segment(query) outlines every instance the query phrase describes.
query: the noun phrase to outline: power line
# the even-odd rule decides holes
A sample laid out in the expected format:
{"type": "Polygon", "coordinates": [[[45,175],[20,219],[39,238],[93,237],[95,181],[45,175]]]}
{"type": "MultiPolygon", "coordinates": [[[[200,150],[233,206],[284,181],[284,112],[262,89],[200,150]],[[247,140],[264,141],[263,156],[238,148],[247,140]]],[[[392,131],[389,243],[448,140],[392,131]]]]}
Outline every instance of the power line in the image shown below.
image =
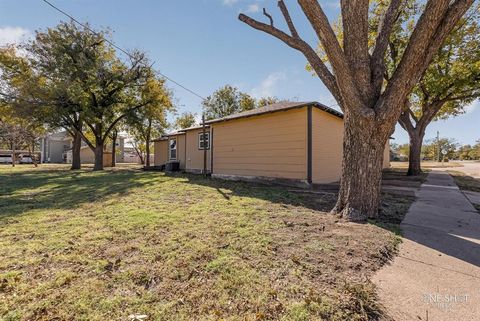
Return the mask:
{"type": "MultiPolygon", "coordinates": [[[[64,11],[53,4],[47,0],[41,0],[55,10],[66,16],[79,25],[96,35],[100,34],[92,29],[87,25],[81,22],[74,17],[70,14],[64,11]]],[[[169,77],[157,70],[160,75],[169,81],[173,83],[190,93],[196,96],[202,100],[206,100],[201,95],[190,89],[180,83],[169,77]]],[[[117,45],[113,42],[107,39],[104,40],[115,48],[128,56],[133,59],[135,59],[129,52],[117,45]]]]}

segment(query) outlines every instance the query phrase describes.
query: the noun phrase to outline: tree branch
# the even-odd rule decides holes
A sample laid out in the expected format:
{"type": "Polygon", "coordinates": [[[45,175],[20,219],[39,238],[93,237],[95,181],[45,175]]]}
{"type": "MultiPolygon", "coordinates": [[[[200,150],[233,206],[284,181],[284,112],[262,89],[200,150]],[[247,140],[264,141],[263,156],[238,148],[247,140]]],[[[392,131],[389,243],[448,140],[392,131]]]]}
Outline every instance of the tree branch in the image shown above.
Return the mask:
{"type": "Polygon", "coordinates": [[[110,125],[105,132],[102,138],[102,140],[105,140],[108,136],[110,132],[117,124],[120,121],[127,116],[128,113],[138,109],[150,103],[150,101],[148,101],[131,108],[130,108],[127,110],[110,124],[110,125]]]}
{"type": "Polygon", "coordinates": [[[375,116],[373,109],[369,108],[367,102],[364,97],[360,94],[344,53],[330,24],[327,17],[317,0],[298,0],[299,3],[315,31],[323,46],[334,72],[338,88],[345,108],[351,109],[351,111],[357,113],[363,117],[370,118],[375,116]]]}
{"type": "Polygon", "coordinates": [[[295,38],[272,26],[255,20],[243,14],[239,14],[239,20],[245,23],[254,29],[259,30],[271,35],[280,40],[292,48],[302,52],[318,76],[335,98],[341,107],[343,109],[343,104],[335,78],[314,50],[306,42],[299,38],[295,38]]]}
{"type": "Polygon", "coordinates": [[[273,19],[271,15],[267,13],[266,9],[264,7],[263,10],[263,14],[269,18],[270,22],[270,26],[272,27],[274,26],[273,21],[273,19]]]}
{"type": "Polygon", "coordinates": [[[299,39],[299,36],[294,25],[288,10],[283,0],[279,0],[281,1],[278,1],[278,5],[283,15],[289,29],[293,38],[299,39]]]}
{"type": "Polygon", "coordinates": [[[368,45],[368,20],[369,0],[341,0],[341,10],[343,33],[343,49],[344,53],[358,90],[364,96],[371,98],[371,88],[370,79],[371,75],[370,66],[370,59],[368,45]]]}
{"type": "MultiPolygon", "coordinates": [[[[385,72],[385,66],[384,59],[386,51],[390,43],[389,39],[394,25],[399,16],[401,6],[404,0],[392,0],[387,10],[386,10],[379,23],[377,36],[375,41],[375,45],[371,59],[372,82],[375,93],[373,95],[378,97],[380,93],[383,81],[383,77],[385,72]]],[[[395,56],[394,52],[391,56],[395,56]]]]}
{"type": "Polygon", "coordinates": [[[377,111],[382,118],[389,117],[397,117],[398,113],[388,114],[390,106],[399,104],[418,82],[447,36],[461,17],[468,9],[475,0],[457,0],[450,6],[451,0],[429,0],[424,11],[419,20],[411,36],[408,44],[399,64],[389,82],[383,95],[384,99],[379,99],[377,106],[377,111]]]}

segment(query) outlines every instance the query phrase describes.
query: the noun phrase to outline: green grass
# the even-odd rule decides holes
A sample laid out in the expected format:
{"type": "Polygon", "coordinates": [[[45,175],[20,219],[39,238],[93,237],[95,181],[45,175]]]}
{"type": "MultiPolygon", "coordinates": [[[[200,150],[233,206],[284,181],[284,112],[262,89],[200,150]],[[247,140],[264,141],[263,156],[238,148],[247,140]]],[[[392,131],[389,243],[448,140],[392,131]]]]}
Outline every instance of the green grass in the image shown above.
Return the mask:
{"type": "Polygon", "coordinates": [[[459,187],[460,189],[465,190],[476,192],[480,192],[480,179],[475,177],[469,176],[462,172],[456,171],[448,171],[449,174],[454,178],[455,182],[459,187]]]}
{"type": "MultiPolygon", "coordinates": [[[[374,290],[366,279],[391,256],[398,240],[394,233],[373,224],[352,224],[343,222],[326,212],[334,205],[335,196],[304,196],[287,192],[284,188],[268,187],[244,183],[205,180],[200,177],[180,174],[168,176],[157,172],[145,172],[128,168],[95,172],[88,170],[70,171],[64,166],[44,166],[34,169],[30,166],[0,166],[0,315],[0,320],[127,320],[130,314],[146,314],[150,320],[365,320],[377,318],[380,313],[374,290]]],[[[384,207],[387,215],[393,205],[384,207]]],[[[392,197],[383,202],[396,202],[392,197]]]]}

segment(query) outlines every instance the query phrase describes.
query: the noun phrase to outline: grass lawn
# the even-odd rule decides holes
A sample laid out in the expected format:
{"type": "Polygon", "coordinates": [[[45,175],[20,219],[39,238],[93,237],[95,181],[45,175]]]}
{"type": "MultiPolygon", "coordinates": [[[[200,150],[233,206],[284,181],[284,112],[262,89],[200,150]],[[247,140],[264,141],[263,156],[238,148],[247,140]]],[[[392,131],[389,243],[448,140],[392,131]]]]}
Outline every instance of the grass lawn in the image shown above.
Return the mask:
{"type": "Polygon", "coordinates": [[[68,171],[66,166],[42,166],[35,169],[30,165],[16,167],[0,166],[0,307],[0,320],[129,320],[129,314],[148,314],[147,320],[363,320],[376,319],[381,312],[376,302],[375,290],[367,279],[394,254],[399,238],[381,224],[394,224],[407,210],[412,198],[385,194],[381,218],[374,224],[353,224],[344,222],[327,213],[334,204],[335,194],[321,196],[290,193],[284,188],[213,180],[182,174],[168,176],[158,172],[144,172],[134,168],[118,168],[95,173],[89,170],[68,171]]]}
{"type": "MultiPolygon", "coordinates": [[[[421,164],[422,169],[429,168],[438,168],[457,167],[464,167],[461,163],[453,161],[445,162],[426,161],[422,161],[421,164]]],[[[391,166],[398,168],[408,168],[409,163],[407,162],[391,161],[391,166]]]]}
{"type": "MultiPolygon", "coordinates": [[[[459,187],[460,189],[470,191],[476,192],[480,192],[480,179],[466,175],[465,173],[457,171],[449,171],[449,174],[454,178],[455,182],[459,187]]],[[[473,204],[476,209],[480,212],[480,204],[473,204]]]]}

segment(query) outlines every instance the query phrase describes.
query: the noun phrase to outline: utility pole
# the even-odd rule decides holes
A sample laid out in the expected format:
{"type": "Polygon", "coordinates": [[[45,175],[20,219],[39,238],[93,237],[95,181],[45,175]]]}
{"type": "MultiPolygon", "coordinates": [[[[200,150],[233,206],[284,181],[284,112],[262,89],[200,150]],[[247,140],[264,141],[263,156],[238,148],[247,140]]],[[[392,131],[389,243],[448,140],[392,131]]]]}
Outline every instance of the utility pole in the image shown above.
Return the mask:
{"type": "Polygon", "coordinates": [[[441,152],[439,135],[439,131],[437,131],[437,138],[436,136],[437,144],[437,161],[440,162],[440,156],[441,152]]]}

